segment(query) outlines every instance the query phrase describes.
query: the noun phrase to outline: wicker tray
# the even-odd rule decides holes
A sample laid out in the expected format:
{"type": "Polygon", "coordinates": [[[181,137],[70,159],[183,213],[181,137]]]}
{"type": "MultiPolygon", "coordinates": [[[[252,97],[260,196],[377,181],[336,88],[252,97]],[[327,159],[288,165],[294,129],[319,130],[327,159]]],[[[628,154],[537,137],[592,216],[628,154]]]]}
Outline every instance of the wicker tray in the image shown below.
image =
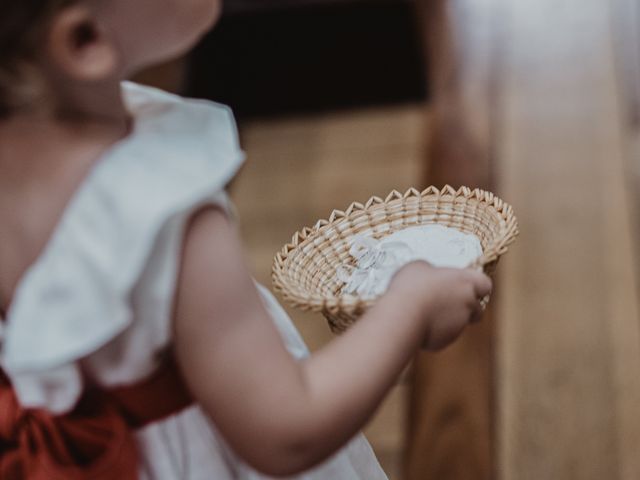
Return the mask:
{"type": "Polygon", "coordinates": [[[488,275],[492,273],[500,256],[505,253],[518,234],[518,226],[512,207],[491,193],[478,189],[472,190],[464,186],[457,190],[447,186],[440,190],[432,186],[421,192],[411,188],[403,194],[393,190],[384,200],[374,196],[364,204],[354,203],[345,211],[335,210],[327,220],[319,220],[314,227],[304,229],[294,234],[291,243],[285,245],[275,258],[272,273],[273,286],[289,304],[305,311],[321,312],[327,319],[332,330],[338,334],[348,328],[376,300],[364,299],[356,295],[341,294],[342,284],[336,277],[336,270],[339,266],[351,263],[349,250],[353,237],[358,234],[370,235],[379,239],[404,228],[427,224],[438,224],[477,235],[483,247],[483,254],[476,262],[488,275]]]}

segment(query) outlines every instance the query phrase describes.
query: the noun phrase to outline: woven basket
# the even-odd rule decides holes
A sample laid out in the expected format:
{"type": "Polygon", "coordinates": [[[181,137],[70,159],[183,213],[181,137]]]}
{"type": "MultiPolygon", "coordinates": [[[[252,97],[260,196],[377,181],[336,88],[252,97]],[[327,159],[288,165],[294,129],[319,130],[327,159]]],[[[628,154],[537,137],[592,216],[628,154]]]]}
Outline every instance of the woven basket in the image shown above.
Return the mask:
{"type": "Polygon", "coordinates": [[[313,228],[306,228],[294,234],[291,243],[285,245],[275,258],[272,273],[274,287],[289,304],[304,311],[321,312],[327,319],[332,330],[337,333],[346,330],[375,300],[362,298],[356,295],[341,294],[343,284],[337,279],[336,271],[339,266],[353,263],[349,251],[353,237],[358,234],[364,234],[379,239],[408,227],[429,224],[438,224],[474,234],[479,238],[483,248],[483,254],[477,261],[475,266],[483,268],[488,274],[492,273],[500,256],[505,253],[518,234],[517,222],[511,206],[489,192],[461,187],[458,191],[447,185],[441,190],[431,186],[422,192],[410,188],[404,195],[394,190],[384,200],[373,196],[366,204],[354,203],[345,211],[335,210],[327,220],[319,220],[313,228]]]}

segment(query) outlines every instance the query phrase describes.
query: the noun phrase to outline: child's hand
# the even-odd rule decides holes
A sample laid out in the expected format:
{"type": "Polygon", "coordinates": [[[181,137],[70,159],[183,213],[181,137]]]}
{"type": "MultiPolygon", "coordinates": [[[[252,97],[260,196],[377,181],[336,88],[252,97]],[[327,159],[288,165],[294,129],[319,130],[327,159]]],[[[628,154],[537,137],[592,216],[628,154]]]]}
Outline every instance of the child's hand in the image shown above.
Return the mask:
{"type": "Polygon", "coordinates": [[[430,350],[439,350],[447,346],[457,338],[468,324],[479,320],[483,311],[480,300],[491,292],[492,284],[491,279],[482,273],[469,269],[435,268],[424,262],[414,262],[401,269],[393,280],[389,292],[403,298],[403,304],[409,308],[417,308],[422,321],[426,324],[423,348],[430,350]]]}

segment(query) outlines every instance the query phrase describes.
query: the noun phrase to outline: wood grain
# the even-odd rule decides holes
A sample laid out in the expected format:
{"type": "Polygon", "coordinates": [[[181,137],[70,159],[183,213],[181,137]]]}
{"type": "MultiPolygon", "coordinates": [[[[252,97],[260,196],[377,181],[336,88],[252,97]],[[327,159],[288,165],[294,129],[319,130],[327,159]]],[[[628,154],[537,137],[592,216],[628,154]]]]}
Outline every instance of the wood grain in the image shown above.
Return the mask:
{"type": "MultiPolygon", "coordinates": [[[[422,2],[422,19],[430,66],[430,86],[432,93],[430,135],[430,145],[427,151],[425,184],[481,187],[496,191],[491,160],[497,119],[494,115],[495,89],[500,67],[499,31],[500,11],[496,0],[431,0],[422,2]]],[[[471,329],[455,344],[441,354],[419,356],[416,360],[410,400],[409,445],[405,477],[410,480],[488,480],[494,478],[493,401],[493,315],[488,311],[482,324],[471,329]]]]}
{"type": "Polygon", "coordinates": [[[615,48],[615,58],[620,85],[624,91],[624,100],[623,104],[624,112],[631,128],[636,129],[640,128],[640,48],[640,3],[636,0],[617,0],[613,2],[612,31],[615,48]]]}
{"type": "Polygon", "coordinates": [[[598,0],[540,1],[509,3],[508,47],[502,98],[504,120],[500,138],[499,153],[505,196],[512,201],[520,220],[522,234],[518,245],[502,266],[502,299],[499,306],[499,467],[501,479],[640,479],[640,457],[637,453],[640,430],[640,362],[636,281],[630,223],[631,208],[625,182],[624,131],[612,39],[610,3],[598,0]]]}

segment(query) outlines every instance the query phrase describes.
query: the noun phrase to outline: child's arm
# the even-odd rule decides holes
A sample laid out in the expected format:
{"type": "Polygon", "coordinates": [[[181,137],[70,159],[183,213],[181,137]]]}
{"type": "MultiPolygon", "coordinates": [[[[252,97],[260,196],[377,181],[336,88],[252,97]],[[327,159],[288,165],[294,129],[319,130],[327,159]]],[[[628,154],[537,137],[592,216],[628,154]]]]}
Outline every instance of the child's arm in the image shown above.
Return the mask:
{"type": "Polygon", "coordinates": [[[479,300],[490,291],[491,283],[485,275],[466,270],[433,269],[424,264],[412,264],[397,275],[388,293],[347,332],[305,361],[297,362],[287,352],[275,327],[264,308],[245,265],[235,229],[221,211],[211,208],[202,211],[193,218],[186,235],[175,313],[176,351],[187,382],[196,398],[237,453],[257,469],[271,475],[287,475],[309,468],[327,457],[348,441],[368,420],[413,354],[426,342],[426,347],[439,348],[454,340],[473,316],[478,314],[479,300]]]}

